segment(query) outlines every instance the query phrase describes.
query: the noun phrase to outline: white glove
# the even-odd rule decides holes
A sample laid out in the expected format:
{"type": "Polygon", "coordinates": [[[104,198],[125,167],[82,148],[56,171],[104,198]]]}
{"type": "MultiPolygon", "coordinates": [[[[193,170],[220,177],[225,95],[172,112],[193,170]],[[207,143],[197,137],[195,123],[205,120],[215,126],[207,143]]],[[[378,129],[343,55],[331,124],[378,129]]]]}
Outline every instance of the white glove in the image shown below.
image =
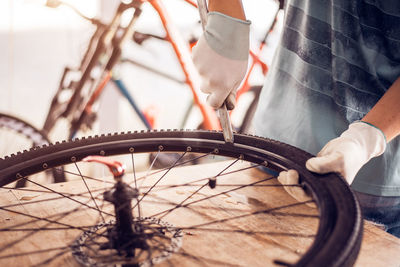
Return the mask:
{"type": "Polygon", "coordinates": [[[335,172],[341,174],[350,185],[354,181],[355,176],[362,166],[372,158],[381,155],[385,151],[386,145],[386,138],[382,131],[375,127],[367,123],[361,121],[350,124],[348,129],[341,134],[340,137],[334,139],[328,142],[317,155],[316,157],[309,159],[306,163],[307,170],[322,174],[330,172],[335,172]]]}
{"type": "MultiPolygon", "coordinates": [[[[298,201],[301,202],[311,201],[312,199],[302,188],[299,184],[299,175],[297,171],[295,170],[290,170],[288,171],[284,171],[280,172],[278,177],[277,178],[279,182],[283,185],[286,192],[290,194],[290,195],[298,201]]],[[[309,202],[305,204],[311,207],[316,207],[314,202],[309,202]]]]}
{"type": "Polygon", "coordinates": [[[207,24],[204,32],[196,45],[193,49],[193,61],[202,79],[201,87],[201,91],[208,94],[207,101],[209,105],[216,109],[222,106],[226,98],[228,110],[234,108],[236,100],[236,90],[246,74],[248,65],[249,45],[249,38],[250,22],[231,17],[218,12],[210,12],[208,15],[207,24]]]}
{"type": "MultiPolygon", "coordinates": [[[[311,171],[322,174],[332,172],[336,172],[342,175],[350,185],[360,168],[372,158],[381,155],[384,151],[386,147],[386,138],[382,131],[375,127],[363,122],[356,122],[349,125],[349,129],[342,133],[340,137],[334,139],[327,143],[317,155],[317,156],[309,159],[306,163],[306,168],[311,171]]],[[[295,186],[299,181],[298,171],[292,170],[281,172],[277,179],[284,187],[289,194],[296,199],[301,202],[311,199],[302,188],[295,186]],[[293,185],[291,186],[284,186],[286,185],[293,185]]]]}

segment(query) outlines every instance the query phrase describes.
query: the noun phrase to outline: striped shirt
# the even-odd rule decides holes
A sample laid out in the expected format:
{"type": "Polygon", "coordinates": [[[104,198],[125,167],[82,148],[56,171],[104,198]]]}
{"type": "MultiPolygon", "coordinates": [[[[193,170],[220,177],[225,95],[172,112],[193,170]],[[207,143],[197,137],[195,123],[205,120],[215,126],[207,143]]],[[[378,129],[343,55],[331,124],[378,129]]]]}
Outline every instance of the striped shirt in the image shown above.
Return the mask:
{"type": "MultiPolygon", "coordinates": [[[[282,36],[264,86],[254,121],[256,134],[288,143],[315,154],[330,140],[339,136],[353,122],[362,118],[377,102],[400,75],[400,0],[287,0],[282,36]]],[[[365,193],[386,196],[400,196],[400,138],[398,137],[389,143],[385,152],[382,156],[373,159],[361,169],[352,185],[355,190],[365,193]]]]}

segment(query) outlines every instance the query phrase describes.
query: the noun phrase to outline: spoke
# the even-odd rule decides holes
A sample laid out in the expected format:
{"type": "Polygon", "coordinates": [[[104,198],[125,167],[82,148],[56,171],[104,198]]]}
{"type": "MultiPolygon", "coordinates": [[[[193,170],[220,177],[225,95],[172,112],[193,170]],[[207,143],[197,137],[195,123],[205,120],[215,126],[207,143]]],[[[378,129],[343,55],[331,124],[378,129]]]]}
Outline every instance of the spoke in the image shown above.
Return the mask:
{"type": "MultiPolygon", "coordinates": [[[[57,194],[63,194],[58,197],[51,198],[42,200],[31,201],[22,203],[21,202],[20,205],[24,205],[34,203],[40,202],[42,201],[62,199],[66,196],[73,197],[84,197],[84,195],[88,194],[88,191],[84,191],[80,193],[77,193],[57,192],[57,194]]],[[[47,189],[45,190],[32,189],[27,187],[26,188],[2,187],[1,188],[1,189],[5,189],[13,191],[22,191],[39,193],[50,194],[54,194],[54,191],[51,191],[47,189]]],[[[9,205],[1,206],[3,207],[9,207],[18,206],[20,204],[11,204],[9,205]]],[[[92,192],[104,191],[103,187],[98,189],[92,190],[92,192]]],[[[96,195],[95,199],[100,200],[98,199],[102,200],[102,198],[97,197],[103,193],[96,195]]]]}
{"type": "Polygon", "coordinates": [[[84,177],[85,179],[89,179],[95,181],[101,182],[103,183],[114,184],[114,182],[112,181],[108,181],[100,179],[85,175],[83,175],[79,173],[75,173],[70,171],[64,170],[58,170],[57,168],[57,171],[62,172],[75,176],[84,177]]]}
{"type": "MultiPolygon", "coordinates": [[[[27,229],[26,231],[32,230],[30,232],[18,239],[14,240],[14,241],[4,245],[1,249],[0,247],[0,252],[4,251],[6,249],[10,249],[14,246],[22,241],[25,241],[27,238],[39,233],[40,232],[47,229],[47,226],[52,224],[52,222],[47,222],[47,224],[43,227],[39,228],[27,229]]],[[[86,231],[94,226],[86,226],[76,227],[69,225],[68,225],[64,227],[60,227],[59,229],[63,229],[65,228],[66,230],[73,229],[77,229],[82,231],[86,231]]],[[[66,217],[68,215],[72,213],[73,212],[67,212],[69,213],[57,214],[61,216],[57,218],[55,220],[59,220],[66,217]]],[[[42,221],[42,219],[40,218],[29,222],[28,223],[28,224],[32,223],[36,221],[42,221]]],[[[18,229],[21,231],[25,231],[25,229],[18,229]]],[[[55,229],[53,230],[59,230],[57,229],[53,228],[55,229]]],[[[51,216],[54,217],[55,215],[51,216]]]]}
{"type": "MultiPolygon", "coordinates": [[[[46,220],[44,221],[48,221],[48,222],[44,227],[40,228],[33,228],[31,232],[16,240],[8,244],[3,246],[3,248],[0,248],[0,252],[5,250],[6,249],[11,249],[11,247],[17,244],[22,241],[24,241],[29,237],[35,234],[39,233],[39,231],[46,230],[48,225],[52,224],[52,221],[46,220]]],[[[77,229],[82,231],[86,231],[94,226],[86,226],[76,227],[69,225],[63,224],[67,226],[66,227],[57,229],[55,227],[54,230],[65,229],[65,230],[72,229],[77,229]]],[[[62,215],[58,214],[56,215],[60,215],[56,220],[59,220],[66,217],[68,215],[72,213],[72,210],[71,212],[60,214],[62,215]]],[[[54,257],[50,259],[50,261],[59,256],[65,253],[66,252],[61,252],[54,257]]],[[[34,220],[37,221],[41,221],[45,219],[38,218],[40,219],[34,220]]],[[[97,233],[94,233],[95,236],[101,236],[97,233]]],[[[60,224],[56,221],[55,221],[55,224],[60,224]]],[[[26,229],[21,229],[19,230],[23,231],[26,229]]],[[[53,230],[52,227],[48,229],[53,230]]],[[[42,263],[38,265],[35,266],[43,265],[42,264],[42,263]]],[[[48,260],[44,261],[48,263],[48,260]]],[[[51,216],[54,217],[55,215],[51,216]]],[[[76,208],[75,211],[77,210],[76,208]]]]}
{"type": "MultiPolygon", "coordinates": [[[[203,178],[182,184],[165,185],[161,185],[157,186],[157,191],[155,192],[158,192],[162,190],[185,186],[192,187],[202,186],[204,184],[194,184],[196,183],[204,181],[208,181],[215,176],[211,176],[209,177],[203,178]]],[[[243,171],[261,166],[260,164],[252,166],[248,167],[247,167],[232,171],[220,174],[219,177],[225,176],[231,174],[243,171]]],[[[259,187],[266,186],[276,186],[280,187],[283,185],[254,185],[257,186],[261,186],[259,187]]],[[[232,184],[232,186],[238,186],[241,184],[232,184]]],[[[220,186],[225,186],[228,184],[220,184],[220,186]]],[[[186,180],[186,178],[182,178],[181,180],[186,180]]],[[[147,187],[142,187],[145,188],[147,187]]]]}
{"type": "Polygon", "coordinates": [[[66,247],[66,248],[62,250],[58,253],[52,257],[43,261],[42,262],[35,265],[35,267],[38,266],[48,266],[49,263],[59,257],[69,252],[70,251],[69,247],[66,247]]]}
{"type": "Polygon", "coordinates": [[[94,203],[96,207],[99,212],[100,217],[101,217],[103,222],[105,222],[105,218],[103,216],[102,212],[98,206],[96,201],[93,196],[91,191],[87,183],[86,182],[85,178],[83,177],[81,172],[76,162],[74,162],[75,165],[78,171],[80,176],[81,176],[83,183],[84,181],[85,186],[88,191],[90,195],[92,200],[94,203]]]}
{"type": "Polygon", "coordinates": [[[155,163],[157,159],[160,154],[160,152],[162,151],[158,150],[156,155],[150,165],[145,175],[140,179],[141,181],[140,189],[141,187],[144,182],[144,181],[147,177],[153,175],[151,174],[150,173],[151,169],[152,171],[153,166],[155,163]]]}
{"type": "MultiPolygon", "coordinates": [[[[186,198],[173,208],[169,210],[166,211],[163,215],[158,218],[161,219],[168,215],[169,214],[173,211],[177,209],[182,206],[185,202],[196,194],[202,189],[208,185],[208,183],[202,185],[201,186],[186,198]]],[[[237,159],[231,163],[215,176],[210,179],[216,179],[216,177],[220,176],[224,171],[228,169],[236,163],[241,158],[239,158],[237,159]]]]}
{"type": "MultiPolygon", "coordinates": [[[[184,165],[188,163],[193,162],[200,159],[208,156],[214,153],[214,151],[208,153],[197,157],[184,161],[180,163],[178,163],[173,167],[178,167],[184,165]]],[[[159,169],[155,171],[150,173],[146,173],[146,175],[141,177],[137,178],[137,181],[142,181],[147,177],[149,177],[162,172],[168,170],[169,167],[164,167],[166,168],[159,169]]],[[[143,188],[141,185],[140,188],[143,188]]]]}
{"type": "MultiPolygon", "coordinates": [[[[174,207],[170,209],[163,212],[164,213],[163,215],[158,218],[161,219],[163,218],[172,212],[180,207],[182,207],[183,203],[185,202],[196,194],[202,189],[208,185],[208,183],[206,183],[202,185],[196,190],[182,201],[174,207]]],[[[154,215],[156,216],[159,214],[154,215]]]]}
{"type": "MultiPolygon", "coordinates": [[[[27,201],[23,203],[11,204],[3,206],[1,207],[6,208],[10,208],[20,206],[25,206],[33,204],[36,204],[49,201],[52,201],[64,199],[64,196],[59,196],[57,197],[49,198],[45,199],[29,201],[27,201]]],[[[77,194],[74,194],[62,193],[71,197],[84,197],[84,195],[88,193],[86,190],[85,192],[77,194]]],[[[43,193],[55,194],[52,192],[47,192],[49,191],[45,192],[43,193]]],[[[13,190],[17,190],[19,189],[15,189],[13,190]]],[[[98,197],[95,198],[98,199],[98,197]]],[[[102,188],[101,190],[103,190],[102,188]]]]}
{"type": "MultiPolygon", "coordinates": [[[[133,153],[131,153],[131,159],[133,171],[134,180],[135,188],[138,191],[136,192],[140,192],[138,190],[137,181],[136,172],[135,168],[134,157],[133,153]]],[[[141,204],[137,203],[138,211],[138,216],[141,217],[141,210],[140,205],[141,204]]]]}
{"type": "MultiPolygon", "coordinates": [[[[294,213],[290,212],[272,212],[269,214],[280,216],[296,217],[313,218],[320,218],[320,216],[315,214],[294,213]]],[[[163,198],[159,196],[151,196],[154,198],[158,199],[158,201],[154,200],[146,200],[147,203],[152,203],[152,205],[166,204],[175,205],[173,206],[178,205],[178,204],[169,200],[170,199],[163,198]]],[[[189,209],[193,212],[197,212],[201,214],[203,214],[196,210],[197,209],[216,210],[221,210],[221,207],[216,207],[208,205],[195,205],[196,209],[193,209],[192,210],[190,206],[185,206],[185,208],[189,209]]],[[[223,207],[224,212],[225,211],[232,212],[243,212],[247,210],[236,208],[223,207]]],[[[153,217],[158,215],[156,214],[155,215],[147,216],[149,217],[153,217]]],[[[162,211],[164,212],[160,212],[160,215],[161,214],[167,211],[162,211]]],[[[251,209],[250,207],[247,211],[248,211],[252,210],[251,209]]]]}
{"type": "Polygon", "coordinates": [[[211,180],[215,180],[216,182],[217,177],[221,176],[222,172],[223,173],[232,166],[236,163],[241,159],[243,158],[241,157],[240,157],[236,159],[226,167],[220,172],[215,176],[211,178],[211,180]]]}
{"type": "MultiPolygon", "coordinates": [[[[0,207],[0,209],[5,211],[32,218],[37,220],[38,221],[45,221],[52,224],[55,224],[67,227],[70,229],[76,229],[84,231],[85,230],[81,227],[74,226],[56,221],[48,219],[49,218],[43,218],[25,213],[16,211],[14,210],[4,208],[0,207]]],[[[65,215],[67,215],[71,213],[70,211],[69,213],[65,215]]]]}
{"type": "Polygon", "coordinates": [[[295,217],[312,218],[320,219],[321,218],[319,214],[318,215],[314,214],[310,214],[296,213],[284,212],[286,213],[280,212],[269,212],[269,214],[273,215],[282,216],[295,217]]]}
{"type": "Polygon", "coordinates": [[[193,230],[200,231],[215,232],[220,233],[218,232],[229,233],[236,233],[250,235],[258,235],[256,234],[275,236],[287,236],[301,238],[315,238],[316,234],[309,234],[289,233],[284,232],[264,231],[252,231],[240,229],[231,229],[211,228],[202,228],[189,227],[185,228],[180,228],[178,229],[187,230],[193,230]]]}
{"type": "MultiPolygon", "coordinates": [[[[36,221],[46,221],[47,223],[45,226],[55,223],[53,224],[64,226],[70,229],[78,229],[84,231],[82,230],[85,230],[80,227],[74,227],[74,226],[58,222],[57,220],[61,219],[59,218],[58,218],[54,221],[47,218],[42,218],[28,214],[26,214],[19,212],[7,209],[4,209],[0,207],[0,209],[14,213],[32,218],[36,219],[36,221]]],[[[0,252],[4,251],[6,249],[10,248],[29,237],[35,234],[39,233],[39,231],[33,231],[29,233],[28,233],[22,237],[11,242],[5,245],[1,248],[0,247],[0,252]]],[[[66,216],[66,215],[62,217],[60,218],[62,218],[66,216]]]]}
{"type": "Polygon", "coordinates": [[[232,192],[246,187],[252,186],[256,184],[264,182],[272,179],[276,177],[269,177],[262,180],[254,182],[250,184],[246,184],[229,190],[221,192],[217,194],[210,196],[205,197],[201,199],[195,200],[191,202],[181,205],[175,207],[158,213],[152,215],[151,217],[156,216],[158,216],[167,212],[169,213],[171,211],[181,207],[185,207],[185,208],[192,204],[194,204],[203,201],[208,200],[212,198],[232,192]]]}
{"type": "MultiPolygon", "coordinates": [[[[56,224],[57,220],[59,220],[64,218],[73,213],[81,209],[78,207],[74,209],[73,210],[57,214],[54,214],[46,218],[49,220],[55,217],[56,217],[54,221],[56,224]]],[[[38,228],[32,232],[27,234],[19,239],[15,240],[12,242],[8,244],[8,247],[14,246],[15,245],[22,241],[26,238],[33,235],[34,234],[39,233],[38,228]]],[[[14,225],[8,228],[9,229],[13,229],[17,227],[21,227],[27,225],[40,221],[44,220],[40,217],[38,217],[33,220],[27,222],[14,225]]],[[[85,227],[87,229],[94,226],[82,226],[78,229],[85,231],[85,227]]],[[[67,229],[72,229],[77,228],[73,226],[65,224],[67,229]]],[[[49,222],[43,227],[41,228],[46,229],[48,225],[52,224],[53,220],[49,222]]],[[[4,247],[0,249],[0,251],[2,251],[7,248],[7,246],[2,246],[4,247]]],[[[5,231],[8,229],[4,228],[0,230],[1,231],[5,231]]],[[[33,217],[28,214],[25,216],[31,217],[33,217]]],[[[22,214],[20,215],[24,215],[26,214],[22,214]]]]}
{"type": "Polygon", "coordinates": [[[89,208],[97,211],[106,215],[113,216],[113,215],[104,211],[99,210],[96,206],[96,208],[88,205],[89,204],[84,203],[73,198],[69,196],[68,195],[54,190],[49,187],[43,185],[33,181],[25,177],[22,178],[25,179],[30,182],[51,192],[57,194],[61,196],[77,203],[81,205],[85,206],[89,208]]]}
{"type": "Polygon", "coordinates": [[[268,209],[265,209],[249,213],[222,219],[217,220],[196,225],[189,227],[183,227],[177,228],[182,230],[189,229],[198,229],[203,226],[206,226],[218,223],[226,222],[229,221],[243,218],[248,217],[255,215],[262,214],[270,214],[274,211],[292,207],[294,207],[307,204],[312,202],[314,202],[310,200],[308,201],[298,202],[282,206],[272,208],[268,209]]]}
{"type": "Polygon", "coordinates": [[[46,253],[48,252],[61,250],[65,250],[69,249],[69,246],[62,246],[64,247],[60,247],[45,249],[37,250],[33,251],[17,253],[6,255],[4,255],[0,256],[0,259],[12,258],[16,257],[27,256],[34,254],[46,253]]]}
{"type": "MultiPolygon", "coordinates": [[[[140,200],[138,200],[136,204],[132,209],[133,209],[140,204],[140,203],[151,191],[168,173],[183,157],[187,152],[184,152],[174,163],[173,165],[169,167],[161,177],[147,190],[143,195],[140,200]]],[[[154,161],[153,162],[154,164],[154,161]]]]}
{"type": "MultiPolygon", "coordinates": [[[[157,187],[160,190],[153,190],[153,192],[159,192],[163,190],[170,189],[178,187],[198,187],[204,185],[204,184],[195,183],[197,184],[195,184],[191,182],[188,183],[187,183],[179,185],[161,185],[157,187]]],[[[262,185],[253,185],[253,187],[302,187],[301,185],[297,184],[284,184],[286,185],[278,184],[264,184],[262,185]]],[[[218,184],[218,187],[231,187],[244,186],[249,185],[245,183],[225,184],[226,183],[222,184],[218,184]]],[[[206,179],[202,179],[202,180],[209,179],[211,178],[204,178],[206,179]]]]}
{"type": "MultiPolygon", "coordinates": [[[[168,199],[157,196],[152,196],[152,198],[155,198],[160,200],[161,201],[156,201],[146,200],[146,202],[150,203],[154,203],[155,205],[162,204],[167,204],[165,203],[172,205],[177,205],[177,203],[173,202],[168,199]]],[[[189,206],[185,208],[188,209],[191,211],[196,213],[200,215],[204,215],[205,214],[196,209],[193,209],[189,206]]],[[[197,209],[197,207],[202,208],[213,209],[216,207],[204,206],[196,206],[197,209]]],[[[143,221],[143,219],[138,219],[138,221],[143,221]]],[[[149,217],[153,217],[153,215],[151,216],[146,216],[149,217]]]]}
{"type": "MultiPolygon", "coordinates": [[[[13,231],[18,231],[16,227],[21,227],[27,225],[40,221],[44,220],[40,217],[29,221],[11,226],[7,228],[0,228],[0,232],[13,231]]],[[[18,243],[29,236],[30,236],[36,233],[39,233],[39,231],[48,230],[47,225],[52,224],[49,222],[46,226],[39,228],[31,229],[30,230],[35,232],[30,233],[18,240],[14,240],[11,244],[10,242],[9,247],[18,243]]],[[[58,217],[54,220],[59,220],[81,209],[82,208],[78,207],[74,209],[73,210],[48,216],[47,219],[50,219],[54,217],[58,217]]],[[[75,226],[68,225],[65,227],[58,228],[61,229],[73,229],[74,227],[75,226]]],[[[81,226],[80,229],[88,229],[94,226],[81,226]]],[[[28,231],[29,229],[27,228],[23,228],[19,230],[22,231],[28,231]]],[[[28,203],[23,203],[25,204],[21,204],[21,205],[25,205],[28,203]]],[[[5,249],[0,249],[0,251],[4,250],[5,249]]],[[[47,201],[48,199],[47,200],[43,200],[43,201],[47,201]]],[[[4,208],[6,207],[1,207],[4,208]]],[[[48,228],[51,229],[53,228],[48,228]]]]}
{"type": "MultiPolygon", "coordinates": [[[[66,227],[49,227],[31,228],[8,228],[0,229],[0,232],[19,232],[40,231],[46,231],[65,230],[69,230],[72,228],[68,226],[69,227],[64,226],[66,227]]],[[[85,229],[89,229],[95,225],[90,225],[88,226],[80,226],[80,228],[85,229]]]]}
{"type": "Polygon", "coordinates": [[[18,188],[6,186],[1,186],[3,187],[0,187],[2,189],[9,190],[24,191],[28,192],[43,193],[53,193],[46,190],[33,189],[26,187],[20,187],[18,188]]]}

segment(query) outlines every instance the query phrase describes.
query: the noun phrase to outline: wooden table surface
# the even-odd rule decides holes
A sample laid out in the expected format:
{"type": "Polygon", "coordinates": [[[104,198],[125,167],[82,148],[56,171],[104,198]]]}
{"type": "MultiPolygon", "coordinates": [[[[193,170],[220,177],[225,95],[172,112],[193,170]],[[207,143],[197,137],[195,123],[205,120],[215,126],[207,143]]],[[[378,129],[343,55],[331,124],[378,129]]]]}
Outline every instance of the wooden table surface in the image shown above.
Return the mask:
{"type": "Polygon", "coordinates": [[[365,266],[400,267],[400,239],[397,238],[387,233],[370,222],[364,220],[364,232],[362,244],[360,252],[356,262],[355,266],[361,267],[365,266]]]}
{"type": "MultiPolygon", "coordinates": [[[[232,266],[226,263],[234,262],[236,266],[273,266],[273,260],[283,258],[289,262],[294,262],[313,241],[307,236],[313,234],[318,224],[314,218],[282,215],[274,212],[255,218],[250,222],[245,218],[235,220],[229,224],[234,229],[243,229],[247,230],[262,229],[272,232],[281,230],[292,233],[300,233],[300,237],[290,236],[286,237],[260,234],[249,237],[239,234],[235,236],[231,233],[213,233],[205,235],[194,230],[184,232],[182,251],[195,256],[200,255],[215,256],[215,261],[204,261],[194,260],[182,253],[174,256],[166,266],[171,263],[180,266],[194,266],[199,265],[216,266],[221,265],[232,266]]],[[[215,190],[205,187],[201,189],[201,194],[193,195],[195,188],[191,187],[174,188],[152,192],[148,195],[152,201],[143,204],[142,209],[149,214],[156,214],[162,206],[157,201],[161,199],[175,199],[175,205],[189,196],[193,202],[219,192],[221,197],[206,200],[197,206],[199,212],[193,212],[189,209],[175,212],[163,218],[172,225],[184,225],[201,224],[226,218],[227,214],[234,217],[238,211],[256,211],[267,208],[273,208],[283,203],[296,203],[281,187],[275,187],[277,179],[267,180],[263,183],[268,186],[247,188],[232,192],[227,192],[229,187],[223,183],[223,179],[229,179],[229,183],[255,182],[265,179],[267,175],[253,168],[238,175],[233,173],[220,178],[219,185],[215,190]],[[266,187],[269,191],[265,192],[266,187]]],[[[43,218],[52,218],[56,216],[61,223],[84,225],[99,216],[97,211],[83,207],[78,203],[60,198],[57,194],[5,189],[0,189],[0,207],[16,202],[22,204],[0,210],[0,228],[16,225],[27,225],[32,218],[27,219],[26,216],[18,216],[18,212],[26,212],[29,208],[29,214],[43,218]],[[65,217],[60,216],[64,210],[68,211],[74,208],[78,211],[65,217]]],[[[6,255],[22,253],[39,248],[46,249],[55,246],[64,246],[75,239],[79,233],[76,229],[59,233],[59,231],[45,231],[41,234],[33,234],[10,232],[0,232],[0,266],[29,266],[33,263],[43,262],[44,254],[32,255],[25,257],[3,257],[6,255]],[[5,244],[9,244],[7,249],[1,249],[5,244]]],[[[363,267],[365,266],[400,267],[400,240],[390,235],[368,222],[365,222],[364,234],[361,250],[355,266],[363,267]]],[[[195,181],[200,177],[211,177],[219,170],[228,164],[226,161],[198,166],[191,166],[174,169],[167,175],[173,180],[185,177],[185,181],[195,181]]],[[[88,195],[77,194],[85,190],[80,179],[65,183],[48,185],[53,190],[67,192],[81,203],[90,203],[88,195]]],[[[45,265],[51,266],[78,266],[70,253],[66,253],[45,265]]],[[[316,209],[304,205],[284,209],[287,213],[316,215],[316,209]]],[[[104,188],[104,182],[90,180],[87,185],[94,191],[104,188]]],[[[48,222],[36,222],[30,222],[39,227],[48,227],[48,222]]],[[[160,177],[156,175],[143,183],[150,185],[160,177]]],[[[104,205],[107,212],[112,213],[113,209],[111,205],[104,205]]],[[[239,163],[235,168],[245,168],[247,163],[239,163]]],[[[171,179],[164,184],[170,184],[171,179]]],[[[219,224],[213,224],[217,229],[219,224]]]]}

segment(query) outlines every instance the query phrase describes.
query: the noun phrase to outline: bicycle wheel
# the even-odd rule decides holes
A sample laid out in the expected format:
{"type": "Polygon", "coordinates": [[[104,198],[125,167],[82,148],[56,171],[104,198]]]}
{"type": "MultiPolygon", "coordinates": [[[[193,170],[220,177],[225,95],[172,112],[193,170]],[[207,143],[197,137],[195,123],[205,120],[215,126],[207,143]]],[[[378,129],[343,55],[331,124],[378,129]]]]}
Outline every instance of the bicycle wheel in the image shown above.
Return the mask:
{"type": "MultiPolygon", "coordinates": [[[[0,148],[0,157],[6,156],[16,152],[44,145],[49,143],[49,140],[43,132],[39,130],[29,123],[19,118],[6,114],[0,113],[0,139],[1,143],[0,148]]],[[[57,182],[61,182],[66,181],[62,173],[57,174],[53,174],[52,181],[57,182]]],[[[26,185],[26,180],[19,180],[16,185],[18,187],[22,187],[26,185]]]]}
{"type": "Polygon", "coordinates": [[[161,131],[157,132],[140,132],[102,136],[55,144],[0,160],[0,179],[1,191],[0,218],[5,218],[1,227],[0,264],[17,263],[25,266],[50,264],[55,265],[78,262],[88,266],[148,266],[160,263],[169,266],[206,266],[210,265],[239,266],[270,266],[275,264],[290,266],[351,266],[358,255],[362,233],[362,221],[358,204],[351,190],[342,178],[335,174],[317,175],[310,173],[305,167],[305,162],[311,155],[294,147],[267,139],[235,133],[235,144],[225,143],[221,132],[198,131],[161,131]],[[107,177],[99,178],[105,169],[100,165],[80,161],[90,155],[102,155],[130,166],[124,181],[140,192],[132,202],[132,228],[137,233],[128,244],[132,251],[116,248],[119,241],[109,237],[116,226],[113,205],[103,200],[109,191],[116,190],[112,181],[107,177]],[[299,173],[304,187],[312,196],[317,208],[312,208],[289,197],[275,179],[258,170],[258,166],[266,166],[275,171],[296,169],[299,173]],[[73,182],[45,186],[39,184],[25,191],[11,190],[5,185],[18,179],[30,180],[32,175],[61,165],[68,176],[77,177],[73,182]],[[150,152],[164,153],[181,152],[181,157],[168,168],[157,170],[147,169],[140,176],[137,172],[137,163],[141,154],[150,152]],[[185,159],[192,153],[199,157],[218,158],[218,163],[184,166],[195,158],[185,159]],[[35,198],[22,200],[27,193],[34,194],[35,198]]]}

